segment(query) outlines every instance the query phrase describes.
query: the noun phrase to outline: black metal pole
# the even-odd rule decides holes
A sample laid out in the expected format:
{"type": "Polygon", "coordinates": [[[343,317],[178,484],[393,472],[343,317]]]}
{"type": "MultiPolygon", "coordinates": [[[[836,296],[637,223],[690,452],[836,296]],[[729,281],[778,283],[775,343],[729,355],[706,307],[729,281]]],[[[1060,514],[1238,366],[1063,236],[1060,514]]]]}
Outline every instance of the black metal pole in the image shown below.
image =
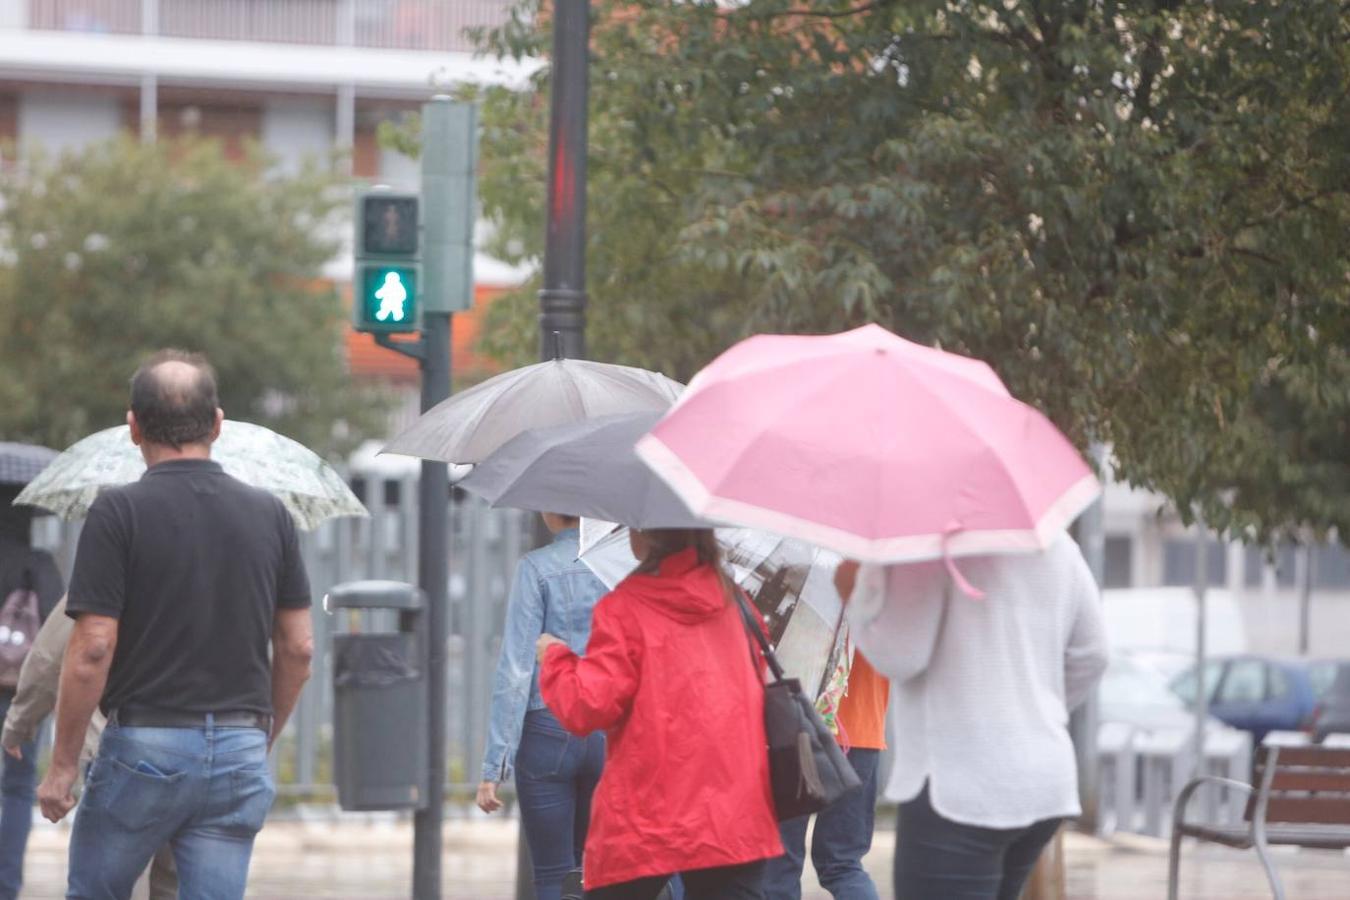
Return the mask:
{"type": "MultiPolygon", "coordinates": [[[[415,814],[413,893],[415,900],[438,900],[441,896],[442,824],[447,759],[446,748],[446,661],[447,639],[448,531],[447,527],[449,492],[447,465],[441,462],[423,461],[419,486],[419,585],[426,597],[426,634],[429,748],[426,804],[415,814]]],[[[422,331],[422,412],[449,397],[451,313],[424,311],[422,331]]]]}
{"type": "MultiPolygon", "coordinates": [[[[556,0],[553,9],[550,138],[547,225],[542,289],[539,293],[540,359],[585,358],[585,275],[588,118],[589,0],[556,0]]],[[[535,900],[529,850],[522,828],[518,840],[516,900],[535,900]]],[[[536,527],[536,544],[543,545],[550,538],[540,523],[536,527]]]]}
{"type": "Polygon", "coordinates": [[[551,91],[550,150],[547,227],[542,288],[540,292],[540,359],[584,357],[586,212],[589,31],[589,0],[558,0],[554,5],[551,91]]]}

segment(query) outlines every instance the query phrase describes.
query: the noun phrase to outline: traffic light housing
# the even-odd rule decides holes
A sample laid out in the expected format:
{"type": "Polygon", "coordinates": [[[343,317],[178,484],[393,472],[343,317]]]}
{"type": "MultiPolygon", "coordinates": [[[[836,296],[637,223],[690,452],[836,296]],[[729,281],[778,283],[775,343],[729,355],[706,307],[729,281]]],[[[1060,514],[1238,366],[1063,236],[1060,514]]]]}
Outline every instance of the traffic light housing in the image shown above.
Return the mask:
{"type": "Polygon", "coordinates": [[[355,209],[356,239],[353,284],[353,326],[357,331],[387,333],[416,332],[420,326],[421,301],[420,286],[420,232],[419,199],[417,195],[375,190],[358,195],[355,209]]]}

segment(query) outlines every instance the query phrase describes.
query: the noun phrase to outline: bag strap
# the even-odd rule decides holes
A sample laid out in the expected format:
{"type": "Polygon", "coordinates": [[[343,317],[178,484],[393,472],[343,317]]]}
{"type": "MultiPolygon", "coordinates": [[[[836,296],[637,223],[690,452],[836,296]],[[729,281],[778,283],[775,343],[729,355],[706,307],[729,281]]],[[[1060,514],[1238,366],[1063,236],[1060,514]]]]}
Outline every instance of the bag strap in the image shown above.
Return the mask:
{"type": "Polygon", "coordinates": [[[751,655],[753,661],[755,644],[757,644],[761,654],[777,682],[785,679],[785,672],[776,657],[762,629],[756,620],[744,596],[744,592],[737,588],[733,591],[742,619],[751,642],[751,655]]]}

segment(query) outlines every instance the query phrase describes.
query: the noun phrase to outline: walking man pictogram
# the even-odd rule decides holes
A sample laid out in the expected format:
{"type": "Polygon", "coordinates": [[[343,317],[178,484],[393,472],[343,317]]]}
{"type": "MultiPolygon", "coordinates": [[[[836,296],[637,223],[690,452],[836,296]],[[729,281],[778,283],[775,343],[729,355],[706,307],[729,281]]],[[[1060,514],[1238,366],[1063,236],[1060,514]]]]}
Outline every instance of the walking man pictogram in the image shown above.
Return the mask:
{"type": "Polygon", "coordinates": [[[374,297],[380,301],[380,306],[376,314],[376,319],[380,321],[392,320],[396,322],[401,321],[405,318],[405,306],[408,296],[408,292],[397,272],[388,272],[385,276],[384,284],[374,293],[374,297]]]}

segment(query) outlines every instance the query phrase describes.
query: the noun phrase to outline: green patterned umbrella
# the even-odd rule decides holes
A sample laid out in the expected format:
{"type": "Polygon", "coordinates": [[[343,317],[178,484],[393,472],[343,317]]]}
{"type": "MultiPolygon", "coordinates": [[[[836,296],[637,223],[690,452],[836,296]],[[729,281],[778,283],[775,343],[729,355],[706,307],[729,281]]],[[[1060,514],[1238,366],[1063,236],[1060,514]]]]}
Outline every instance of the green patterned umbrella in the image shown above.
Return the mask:
{"type": "MultiPolygon", "coordinates": [[[[212,457],[231,475],[247,484],[269,491],[282,500],[301,528],[312,529],[331,517],[364,516],[369,514],[336,470],[308,448],[265,427],[238,421],[226,421],[212,449],[212,457]]],[[[122,425],[86,436],[59,455],[15,498],[15,503],[42,507],[68,520],[85,516],[101,489],[138,480],[146,468],[139,449],[131,442],[128,426],[122,425]]]]}

